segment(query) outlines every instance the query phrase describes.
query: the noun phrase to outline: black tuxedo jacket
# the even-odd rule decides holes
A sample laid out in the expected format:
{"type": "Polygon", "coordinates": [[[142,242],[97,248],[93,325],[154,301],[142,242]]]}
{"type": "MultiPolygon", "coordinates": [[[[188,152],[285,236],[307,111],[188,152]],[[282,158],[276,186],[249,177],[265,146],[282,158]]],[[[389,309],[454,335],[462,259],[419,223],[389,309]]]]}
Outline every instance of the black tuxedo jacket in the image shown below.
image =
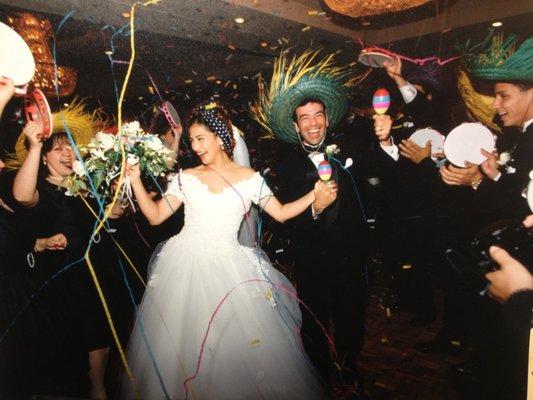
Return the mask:
{"type": "Polygon", "coordinates": [[[517,142],[514,150],[511,154],[513,161],[509,164],[515,168],[515,173],[507,173],[503,168],[500,170],[502,174],[497,182],[490,179],[484,179],[479,186],[476,195],[477,200],[481,206],[489,207],[492,212],[500,218],[517,218],[522,219],[533,212],[528,206],[527,201],[522,195],[523,191],[527,186],[530,179],[529,174],[533,167],[533,124],[530,124],[524,133],[522,133],[517,142]]]}
{"type": "MultiPolygon", "coordinates": [[[[382,150],[377,143],[368,146],[357,140],[356,133],[327,138],[326,145],[336,144],[340,152],[334,155],[330,161],[333,171],[332,178],[338,185],[339,189],[337,199],[314,219],[311,207],[298,216],[286,223],[286,231],[293,243],[294,248],[303,251],[315,252],[326,248],[330,251],[344,251],[348,248],[354,249],[354,241],[364,246],[366,238],[366,225],[363,194],[367,176],[376,176],[382,168],[387,168],[394,165],[394,160],[382,150]],[[348,159],[352,160],[353,166],[343,169],[348,159]]],[[[285,157],[273,167],[277,179],[273,186],[276,191],[276,196],[284,203],[296,200],[312,190],[316,182],[319,178],[316,167],[309,157],[307,152],[298,144],[285,153],[285,157]]]]}

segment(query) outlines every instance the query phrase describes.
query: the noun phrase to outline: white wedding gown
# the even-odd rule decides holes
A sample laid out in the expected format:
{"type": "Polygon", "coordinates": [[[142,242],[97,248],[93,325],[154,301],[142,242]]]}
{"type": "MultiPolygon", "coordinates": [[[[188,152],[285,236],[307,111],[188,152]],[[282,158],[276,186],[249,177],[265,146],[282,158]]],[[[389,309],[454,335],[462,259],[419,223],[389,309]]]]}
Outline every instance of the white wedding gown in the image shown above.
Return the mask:
{"type": "Polygon", "coordinates": [[[219,193],[214,193],[194,175],[181,172],[171,183],[166,193],[183,201],[185,208],[185,226],[178,235],[168,240],[153,258],[153,268],[128,348],[127,357],[134,379],[137,393],[125,375],[120,396],[125,399],[212,399],[245,400],[266,399],[321,399],[326,397],[316,373],[303,349],[299,334],[301,319],[295,290],[286,278],[271,266],[263,252],[238,244],[237,234],[245,210],[261,199],[273,195],[258,172],[219,193]],[[203,352],[198,373],[187,385],[188,395],[184,387],[184,381],[195,374],[202,347],[203,352]],[[201,345],[212,320],[204,346],[201,345]]]}

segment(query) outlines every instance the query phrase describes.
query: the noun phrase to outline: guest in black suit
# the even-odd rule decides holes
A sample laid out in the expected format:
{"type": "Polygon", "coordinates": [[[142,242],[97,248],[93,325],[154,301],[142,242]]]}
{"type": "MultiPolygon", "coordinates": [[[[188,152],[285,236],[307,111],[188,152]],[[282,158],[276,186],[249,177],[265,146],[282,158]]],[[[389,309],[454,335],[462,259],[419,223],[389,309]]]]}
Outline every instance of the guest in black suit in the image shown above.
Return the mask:
{"type": "Polygon", "coordinates": [[[505,158],[482,150],[487,159],[480,167],[472,166],[463,169],[450,166],[440,168],[443,181],[450,185],[470,185],[476,191],[476,195],[480,203],[489,208],[503,218],[515,218],[522,219],[529,214],[526,199],[521,195],[529,180],[529,174],[533,167],[533,67],[530,61],[533,51],[533,37],[522,44],[518,50],[507,58],[500,64],[494,66],[480,62],[471,61],[470,69],[473,77],[477,79],[492,82],[494,86],[495,99],[493,107],[505,128],[519,128],[522,133],[514,148],[505,158]]]}
{"type": "MultiPolygon", "coordinates": [[[[533,38],[530,38],[514,51],[517,46],[516,37],[507,39],[488,41],[489,47],[478,47],[479,54],[469,54],[465,59],[467,68],[474,79],[490,83],[494,86],[495,100],[492,106],[504,127],[511,129],[519,129],[521,133],[514,149],[505,156],[481,151],[488,159],[479,166],[471,165],[466,168],[457,168],[453,166],[443,166],[440,170],[443,181],[450,185],[471,186],[474,191],[475,209],[487,211],[492,218],[492,222],[502,218],[520,220],[530,213],[527,202],[522,194],[529,181],[529,174],[533,167],[533,66],[531,59],[533,52],[533,38]]],[[[506,359],[509,352],[506,347],[505,332],[497,332],[502,329],[501,309],[495,304],[482,297],[478,302],[475,312],[478,320],[474,327],[478,332],[474,338],[479,360],[482,393],[481,398],[509,399],[509,392],[504,389],[507,385],[500,385],[500,377],[507,376],[517,361],[506,359]]],[[[524,323],[521,328],[517,327],[517,331],[529,330],[529,324],[524,323]]],[[[472,217],[479,217],[481,212],[477,211],[472,217]]]]}
{"type": "MultiPolygon", "coordinates": [[[[330,56],[308,69],[309,74],[303,73],[300,80],[288,87],[280,86],[270,93],[269,99],[261,98],[254,117],[277,138],[290,144],[282,159],[274,168],[278,196],[285,201],[298,198],[312,186],[318,177],[317,167],[321,161],[328,160],[332,167],[331,180],[338,184],[338,194],[330,196],[324,201],[317,201],[305,212],[286,225],[286,232],[290,240],[290,252],[295,262],[295,278],[299,297],[311,310],[313,315],[303,307],[303,320],[302,335],[305,348],[325,380],[331,380],[333,371],[338,372],[342,383],[353,385],[357,380],[356,361],[363,344],[366,295],[365,251],[367,247],[367,231],[363,200],[360,193],[363,177],[370,168],[387,168],[396,162],[390,153],[399,151],[390,142],[391,118],[385,115],[376,116],[374,126],[377,139],[369,148],[363,148],[357,140],[364,136],[362,131],[337,136],[331,132],[347,111],[346,80],[330,73],[332,65],[330,56]],[[332,328],[338,360],[333,359],[323,329],[332,328]],[[322,73],[314,74],[319,69],[322,73]]],[[[275,65],[283,65],[285,61],[283,54],[275,65]]],[[[296,65],[290,71],[297,75],[301,72],[296,65]]],[[[286,73],[284,68],[274,69],[282,74],[286,73]]],[[[283,77],[277,82],[290,82],[283,77]]]]}

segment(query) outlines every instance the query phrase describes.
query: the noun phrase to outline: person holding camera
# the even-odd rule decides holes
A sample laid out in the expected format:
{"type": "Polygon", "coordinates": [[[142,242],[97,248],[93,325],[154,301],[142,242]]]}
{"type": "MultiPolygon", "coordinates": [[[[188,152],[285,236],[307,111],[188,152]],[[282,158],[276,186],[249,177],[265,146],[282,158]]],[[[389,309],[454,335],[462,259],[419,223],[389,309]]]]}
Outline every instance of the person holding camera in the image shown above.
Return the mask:
{"type": "MultiPolygon", "coordinates": [[[[506,250],[496,246],[491,246],[490,251],[491,257],[501,268],[485,275],[490,284],[488,290],[491,297],[503,303],[502,307],[504,324],[506,335],[504,345],[507,351],[505,360],[506,376],[502,377],[506,390],[505,397],[509,399],[526,399],[528,371],[532,368],[528,367],[529,345],[533,304],[533,276],[530,272],[532,265],[528,268],[510,255],[506,250]]],[[[533,228],[533,213],[524,220],[524,225],[528,228],[533,228]]]]}

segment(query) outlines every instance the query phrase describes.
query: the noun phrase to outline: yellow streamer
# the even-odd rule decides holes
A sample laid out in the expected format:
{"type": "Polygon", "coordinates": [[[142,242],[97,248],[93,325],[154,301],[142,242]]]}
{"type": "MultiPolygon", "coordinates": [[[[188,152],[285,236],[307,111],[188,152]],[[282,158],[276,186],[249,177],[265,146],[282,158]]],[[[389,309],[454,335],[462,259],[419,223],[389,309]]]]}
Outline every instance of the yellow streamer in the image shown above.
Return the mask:
{"type": "MultiPolygon", "coordinates": [[[[109,325],[127,375],[132,385],[137,398],[139,398],[139,394],[130,368],[126,358],[125,353],[118,337],[109,309],[90,259],[88,250],[85,255],[85,259],[90,271],[105,312],[107,319],[109,325]]],[[[140,4],[145,6],[157,3],[161,0],[150,0],[143,3],[136,2],[132,5],[130,15],[130,29],[131,33],[130,38],[131,55],[127,71],[118,102],[118,119],[117,134],[121,136],[122,122],[122,105],[125,95],[126,90],[132,71],[135,58],[135,37],[134,16],[136,4],[140,4]]],[[[96,235],[102,228],[116,202],[124,180],[125,164],[126,160],[124,143],[120,140],[121,168],[118,180],[118,188],[115,193],[109,208],[105,210],[104,214],[93,234],[96,235]]]]}
{"type": "MultiPolygon", "coordinates": [[[[132,268],[145,287],[146,287],[146,283],[142,278],[132,262],[129,258],[126,253],[117,241],[112,237],[111,237],[123,256],[125,257],[129,264],[132,268]]],[[[80,197],[95,218],[100,221],[99,217],[91,206],[81,194],[80,197]]],[[[188,382],[187,385],[191,393],[193,400],[197,400],[197,397],[192,386],[192,382],[188,382]]],[[[163,318],[158,307],[156,306],[157,310],[160,316],[164,326],[168,333],[170,334],[170,331],[163,318]]],[[[185,368],[181,360],[178,357],[178,361],[183,372],[185,376],[189,376],[189,374],[185,368]]],[[[174,349],[176,354],[178,350],[174,349]]],[[[107,228],[103,227],[108,232],[107,228]]]]}
{"type": "MultiPolygon", "coordinates": [[[[146,287],[146,283],[138,271],[138,270],[130,259],[125,251],[117,241],[112,237],[111,238],[121,253],[125,258],[132,269],[143,285],[145,287],[146,287]]],[[[84,197],[85,196],[80,195],[79,196],[82,200],[86,206],[95,218],[96,220],[100,221],[99,217],[98,216],[91,206],[84,197]]],[[[109,231],[104,227],[105,231],[109,233],[109,231]]]]}

